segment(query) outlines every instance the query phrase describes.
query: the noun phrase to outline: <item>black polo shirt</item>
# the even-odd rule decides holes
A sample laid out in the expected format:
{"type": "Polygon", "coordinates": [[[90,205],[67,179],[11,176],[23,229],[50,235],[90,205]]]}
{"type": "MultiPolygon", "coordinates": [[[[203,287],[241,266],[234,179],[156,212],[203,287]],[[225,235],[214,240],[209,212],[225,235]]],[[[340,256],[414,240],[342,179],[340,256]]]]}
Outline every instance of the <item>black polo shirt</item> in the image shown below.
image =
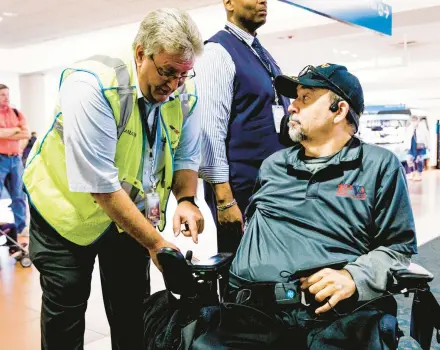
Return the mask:
{"type": "Polygon", "coordinates": [[[249,281],[286,281],[279,273],[284,270],[294,273],[295,269],[343,259],[353,262],[359,257],[379,247],[385,247],[408,256],[417,252],[414,220],[409,197],[404,169],[395,155],[386,149],[365,143],[354,137],[342,148],[342,150],[328,161],[327,166],[313,174],[308,170],[304,162],[304,148],[300,145],[277,152],[264,161],[261,167],[255,193],[252,198],[246,214],[247,218],[246,229],[231,270],[233,274],[249,281]]]}

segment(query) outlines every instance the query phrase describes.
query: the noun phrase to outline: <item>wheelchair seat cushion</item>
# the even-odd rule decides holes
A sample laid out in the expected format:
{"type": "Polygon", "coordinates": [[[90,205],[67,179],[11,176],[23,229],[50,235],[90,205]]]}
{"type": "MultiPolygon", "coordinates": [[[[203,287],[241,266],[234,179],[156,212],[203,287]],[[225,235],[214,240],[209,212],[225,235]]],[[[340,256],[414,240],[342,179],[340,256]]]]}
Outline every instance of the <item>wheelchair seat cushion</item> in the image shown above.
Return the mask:
{"type": "Polygon", "coordinates": [[[178,336],[175,336],[173,330],[175,326],[174,314],[179,311],[178,301],[171,293],[166,290],[151,295],[145,302],[144,307],[145,311],[144,316],[144,349],[173,349],[178,347],[178,336]]]}
{"type": "Polygon", "coordinates": [[[358,350],[385,349],[397,349],[397,321],[395,317],[375,310],[367,310],[359,311],[341,318],[334,316],[333,320],[323,320],[315,319],[311,313],[302,308],[293,308],[284,314],[277,314],[277,319],[265,314],[254,308],[236,304],[221,305],[211,323],[203,326],[206,330],[195,337],[190,350],[224,350],[228,349],[255,350],[288,350],[292,349],[303,350],[308,349],[315,350],[322,349],[331,350],[354,349],[358,350]]]}
{"type": "Polygon", "coordinates": [[[218,305],[208,306],[197,300],[186,299],[178,300],[169,291],[162,291],[154,294],[146,300],[144,322],[145,327],[144,336],[145,349],[154,350],[165,350],[246,349],[332,349],[349,349],[352,344],[356,344],[356,349],[395,349],[397,324],[395,317],[375,308],[366,308],[341,317],[330,311],[322,318],[316,320],[313,310],[303,307],[292,306],[268,313],[268,309],[263,310],[247,305],[232,303],[222,303],[218,305]]]}
{"type": "Polygon", "coordinates": [[[167,350],[179,349],[182,341],[181,330],[193,321],[197,319],[200,313],[201,304],[192,304],[179,300],[172,295],[167,289],[153,294],[144,302],[144,349],[167,350]]]}
{"type": "Polygon", "coordinates": [[[198,321],[198,329],[195,335],[195,339],[190,350],[203,350],[210,349],[214,350],[227,349],[279,349],[279,340],[282,334],[282,325],[280,320],[255,308],[243,305],[232,303],[226,303],[209,309],[209,313],[202,315],[207,312],[202,309],[201,316],[198,321]]]}

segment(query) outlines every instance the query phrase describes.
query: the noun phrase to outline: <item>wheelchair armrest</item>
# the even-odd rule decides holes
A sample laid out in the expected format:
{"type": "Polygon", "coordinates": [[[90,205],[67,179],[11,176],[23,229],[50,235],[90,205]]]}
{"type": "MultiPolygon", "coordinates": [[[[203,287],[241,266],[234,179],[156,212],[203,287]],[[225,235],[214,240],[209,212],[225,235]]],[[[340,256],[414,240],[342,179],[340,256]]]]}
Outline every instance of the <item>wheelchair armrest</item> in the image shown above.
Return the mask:
{"type": "Polygon", "coordinates": [[[196,288],[194,278],[193,279],[191,268],[188,264],[184,256],[177,250],[168,247],[160,249],[157,255],[158,261],[162,268],[162,272],[166,288],[172,292],[179,295],[192,296],[196,294],[196,288]]]}
{"type": "Polygon", "coordinates": [[[412,262],[407,269],[398,270],[393,273],[393,275],[399,284],[406,285],[426,284],[434,279],[434,275],[430,272],[421,266],[412,262]]]}
{"type": "Polygon", "coordinates": [[[205,260],[198,261],[192,262],[191,267],[193,272],[197,273],[212,272],[219,272],[223,270],[228,270],[231,263],[235,255],[231,253],[219,253],[205,260]]]}
{"type": "Polygon", "coordinates": [[[192,252],[188,251],[186,259],[178,250],[170,248],[161,248],[157,254],[157,258],[162,268],[162,272],[166,288],[173,293],[189,297],[196,296],[198,289],[197,285],[199,280],[212,281],[216,281],[220,275],[227,273],[230,265],[233,259],[233,253],[220,253],[205,260],[199,261],[191,261],[192,256],[192,252]]]}

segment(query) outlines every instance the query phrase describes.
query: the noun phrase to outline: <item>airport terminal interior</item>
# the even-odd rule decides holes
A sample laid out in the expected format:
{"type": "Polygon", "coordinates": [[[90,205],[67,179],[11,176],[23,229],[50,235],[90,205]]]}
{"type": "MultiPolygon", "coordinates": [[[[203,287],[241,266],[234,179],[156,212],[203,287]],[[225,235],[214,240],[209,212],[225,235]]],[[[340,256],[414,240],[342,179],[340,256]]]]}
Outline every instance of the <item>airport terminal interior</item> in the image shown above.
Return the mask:
{"type": "MultiPolygon", "coordinates": [[[[379,1],[296,1],[304,7],[292,5],[295,1],[267,0],[267,23],[257,31],[259,40],[275,59],[284,74],[295,77],[306,65],[316,66],[331,63],[343,65],[359,78],[364,91],[365,110],[360,119],[358,138],[388,149],[397,156],[407,171],[407,184],[415,220],[418,254],[411,259],[430,271],[436,277],[430,284],[434,296],[440,301],[440,40],[440,0],[384,0],[386,7],[379,1]],[[324,7],[352,6],[347,3],[373,3],[382,8],[381,17],[392,17],[392,31],[390,35],[304,9],[311,3],[325,3],[324,7]],[[426,141],[422,172],[409,173],[407,157],[408,129],[412,119],[418,119],[418,126],[426,135],[426,141]]],[[[179,7],[189,12],[205,41],[224,27],[226,22],[225,11],[221,0],[192,0],[180,1],[128,0],[124,1],[104,0],[47,0],[31,1],[1,0],[0,5],[0,84],[8,85],[11,106],[19,110],[26,119],[30,131],[35,132],[38,140],[43,139],[52,124],[61,71],[71,64],[96,54],[115,55],[122,49],[131,47],[140,22],[147,13],[160,7],[179,7]]],[[[0,246],[0,350],[40,350],[40,315],[42,294],[38,270],[33,265],[26,267],[9,255],[7,246],[0,246]]],[[[93,274],[92,287],[87,309],[84,342],[86,350],[108,350],[112,348],[109,328],[102,297],[99,268],[96,262],[93,274]]],[[[162,234],[184,252],[191,249],[199,259],[207,258],[217,253],[217,232],[215,223],[204,197],[203,181],[199,178],[196,201],[205,219],[205,227],[197,245],[183,236],[174,237],[171,219],[162,234]]],[[[419,345],[409,337],[411,301],[403,296],[398,296],[399,311],[398,316],[399,325],[406,335],[400,340],[399,349],[420,349],[419,345]]],[[[9,193],[4,189],[0,196],[0,223],[14,222],[9,193]]],[[[165,286],[160,271],[152,264],[151,271],[152,292],[163,290],[165,286]]],[[[172,195],[167,208],[167,216],[171,218],[178,204],[172,195]]],[[[29,227],[18,235],[19,242],[27,244],[29,240],[29,227]]],[[[430,349],[440,349],[434,335],[430,349]]],[[[26,221],[29,226],[29,206],[27,202],[26,221]]],[[[5,244],[5,238],[0,236],[0,244],[5,244]]]]}

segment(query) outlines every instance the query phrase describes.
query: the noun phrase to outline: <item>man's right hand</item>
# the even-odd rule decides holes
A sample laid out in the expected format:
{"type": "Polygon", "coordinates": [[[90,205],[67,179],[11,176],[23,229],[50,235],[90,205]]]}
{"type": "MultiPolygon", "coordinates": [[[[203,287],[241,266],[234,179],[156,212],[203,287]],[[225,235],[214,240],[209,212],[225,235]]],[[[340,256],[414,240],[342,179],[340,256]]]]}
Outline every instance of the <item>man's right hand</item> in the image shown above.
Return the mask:
{"type": "MultiPolygon", "coordinates": [[[[242,214],[237,204],[236,204],[231,207],[227,209],[222,211],[218,211],[217,217],[219,225],[223,226],[229,230],[241,230],[243,233],[244,226],[242,214]]],[[[214,190],[216,199],[217,205],[226,205],[234,200],[234,196],[231,188],[229,182],[223,183],[217,183],[212,185],[214,190]]]]}
{"type": "Polygon", "coordinates": [[[222,211],[218,211],[218,221],[219,225],[226,227],[228,229],[241,229],[242,233],[244,229],[244,226],[242,214],[237,204],[235,204],[235,205],[227,209],[222,211]]]}
{"type": "Polygon", "coordinates": [[[156,243],[152,249],[149,249],[150,256],[153,262],[162,273],[162,268],[157,259],[157,254],[159,250],[166,247],[174,249],[180,251],[180,249],[176,246],[170,242],[169,242],[164,239],[156,243]]]}

